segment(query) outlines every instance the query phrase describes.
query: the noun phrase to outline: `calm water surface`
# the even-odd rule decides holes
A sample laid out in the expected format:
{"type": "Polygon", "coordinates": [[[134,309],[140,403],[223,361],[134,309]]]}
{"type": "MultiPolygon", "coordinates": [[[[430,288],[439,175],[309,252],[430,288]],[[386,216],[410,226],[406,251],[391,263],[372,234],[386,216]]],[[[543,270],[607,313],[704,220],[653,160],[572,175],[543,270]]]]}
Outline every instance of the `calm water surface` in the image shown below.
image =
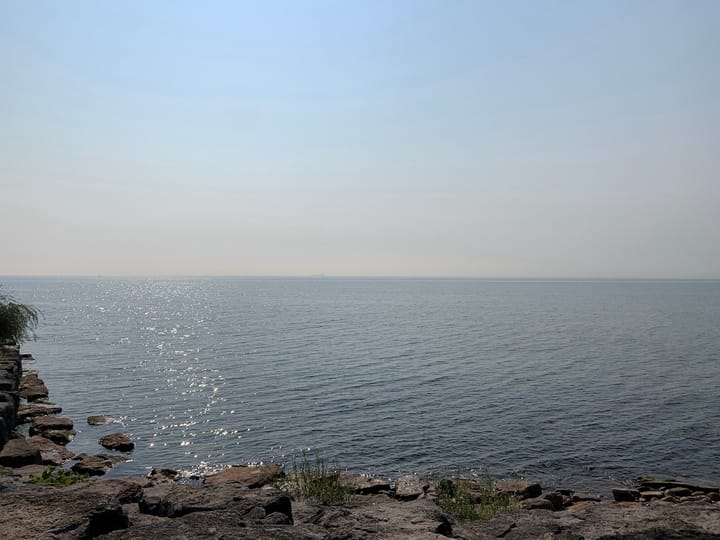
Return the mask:
{"type": "Polygon", "coordinates": [[[97,438],[115,430],[130,434],[137,443],[132,462],[119,466],[113,475],[143,473],[152,465],[201,472],[230,464],[287,460],[293,454],[309,448],[349,469],[393,477],[401,473],[456,472],[530,477],[555,486],[603,489],[645,473],[720,479],[720,282],[520,281],[375,279],[127,279],[3,278],[4,291],[44,312],[38,340],[23,347],[37,358],[35,366],[50,388],[51,396],[76,423],[79,433],[72,450],[98,453],[97,438]],[[100,427],[87,426],[84,418],[98,414],[111,415],[119,423],[100,427]]]}

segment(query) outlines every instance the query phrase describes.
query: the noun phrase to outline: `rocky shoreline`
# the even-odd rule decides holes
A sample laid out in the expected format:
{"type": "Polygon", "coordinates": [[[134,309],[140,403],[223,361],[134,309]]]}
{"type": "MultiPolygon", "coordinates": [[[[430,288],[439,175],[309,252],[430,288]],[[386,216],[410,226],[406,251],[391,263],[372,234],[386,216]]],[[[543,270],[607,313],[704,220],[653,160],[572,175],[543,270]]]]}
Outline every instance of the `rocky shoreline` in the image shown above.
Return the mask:
{"type": "MultiPolygon", "coordinates": [[[[31,360],[14,345],[2,345],[0,369],[0,537],[17,539],[134,538],[267,538],[289,539],[452,538],[485,540],[490,538],[625,539],[683,538],[720,539],[720,491],[717,487],[643,478],[635,488],[619,487],[613,490],[613,501],[564,489],[545,493],[539,483],[517,480],[498,481],[492,489],[518,501],[509,509],[486,520],[461,519],[440,502],[440,484],[408,474],[391,483],[359,474],[342,474],[338,479],[350,495],[340,503],[329,505],[295,495],[292,481],[278,465],[235,466],[190,482],[170,469],[154,469],[148,477],[104,479],[100,477],[132,450],[132,441],[120,433],[103,438],[102,443],[111,453],[73,455],[65,446],[74,437],[73,420],[56,416],[63,410],[48,401],[48,389],[35,372],[22,372],[22,359],[31,360]],[[48,465],[60,466],[73,459],[72,471],[93,477],[77,484],[56,486],[27,483],[28,479],[41,475],[48,465]],[[29,438],[15,431],[16,423],[31,422],[29,438]]],[[[449,478],[449,482],[462,483],[477,507],[485,503],[480,482],[449,478]]],[[[103,417],[89,417],[87,423],[104,423],[103,417]]]]}

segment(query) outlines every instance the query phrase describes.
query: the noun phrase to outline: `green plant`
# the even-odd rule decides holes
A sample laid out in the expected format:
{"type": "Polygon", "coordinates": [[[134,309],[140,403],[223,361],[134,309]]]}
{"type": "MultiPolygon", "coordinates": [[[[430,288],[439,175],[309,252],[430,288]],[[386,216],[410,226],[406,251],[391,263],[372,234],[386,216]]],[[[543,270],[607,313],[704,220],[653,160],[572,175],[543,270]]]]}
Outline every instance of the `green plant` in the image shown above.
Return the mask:
{"type": "Polygon", "coordinates": [[[327,461],[321,457],[316,455],[313,463],[309,459],[304,451],[299,464],[294,454],[292,460],[292,473],[289,487],[295,496],[328,505],[340,504],[348,500],[350,493],[348,488],[341,483],[339,471],[337,467],[332,468],[328,467],[327,461]]]}
{"type": "Polygon", "coordinates": [[[34,307],[22,304],[16,303],[12,297],[0,294],[0,341],[9,340],[19,343],[21,343],[29,339],[35,338],[35,330],[38,323],[39,311],[34,307]]]}
{"type": "Polygon", "coordinates": [[[87,480],[90,475],[76,473],[72,471],[54,467],[49,465],[40,475],[32,475],[27,482],[33,484],[54,485],[65,486],[70,485],[87,480]]]}
{"type": "Polygon", "coordinates": [[[488,477],[484,482],[472,482],[468,480],[443,478],[436,485],[436,492],[439,506],[455,517],[462,519],[477,520],[487,520],[500,514],[511,512],[517,508],[517,502],[512,495],[498,491],[494,481],[488,477]]]}

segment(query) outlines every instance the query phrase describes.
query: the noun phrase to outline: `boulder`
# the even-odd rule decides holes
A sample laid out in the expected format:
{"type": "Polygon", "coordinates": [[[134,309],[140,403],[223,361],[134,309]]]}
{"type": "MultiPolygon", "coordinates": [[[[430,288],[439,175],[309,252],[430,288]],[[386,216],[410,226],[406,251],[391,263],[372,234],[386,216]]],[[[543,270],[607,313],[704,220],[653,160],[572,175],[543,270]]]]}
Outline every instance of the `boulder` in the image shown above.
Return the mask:
{"type": "Polygon", "coordinates": [[[551,492],[543,495],[542,497],[547,500],[551,502],[554,510],[562,510],[565,505],[565,496],[558,492],[551,492]]]}
{"type": "Polygon", "coordinates": [[[640,498],[646,501],[663,498],[665,495],[663,491],[655,490],[648,490],[644,491],[640,491],[640,498]]]}
{"type": "Polygon", "coordinates": [[[573,503],[582,502],[600,502],[601,500],[600,496],[592,494],[582,493],[573,493],[571,499],[573,503]]]}
{"type": "Polygon", "coordinates": [[[520,500],[540,497],[542,493],[542,489],[540,484],[535,482],[531,482],[524,480],[507,479],[505,480],[501,480],[496,483],[496,486],[499,492],[508,494],[513,496],[520,500]]]}
{"type": "Polygon", "coordinates": [[[41,433],[40,435],[60,445],[65,445],[72,441],[75,437],[76,433],[74,430],[49,430],[41,433]]]}
{"type": "Polygon", "coordinates": [[[59,414],[62,412],[62,408],[55,405],[49,405],[31,404],[20,408],[17,412],[17,422],[22,423],[30,421],[35,417],[59,414]]]}
{"type": "Polygon", "coordinates": [[[33,418],[30,430],[30,435],[41,434],[46,431],[55,430],[73,430],[73,423],[72,419],[53,416],[37,416],[33,418]]]}
{"type": "Polygon", "coordinates": [[[528,510],[538,510],[538,509],[555,511],[556,508],[552,501],[547,499],[543,497],[538,497],[536,498],[531,498],[525,499],[521,501],[521,508],[528,510]]]}
{"type": "Polygon", "coordinates": [[[638,490],[627,488],[614,488],[612,489],[614,500],[617,502],[634,502],[638,500],[640,496],[640,494],[638,490]]]}
{"type": "Polygon", "coordinates": [[[105,436],[100,439],[100,444],[104,447],[113,450],[128,452],[133,450],[135,445],[131,438],[126,435],[119,433],[114,433],[105,436]]]}
{"type": "Polygon", "coordinates": [[[276,464],[270,464],[258,466],[232,466],[216,473],[205,476],[202,483],[211,486],[225,484],[239,484],[247,488],[253,489],[262,487],[271,483],[276,479],[282,477],[284,474],[281,467],[276,464]]]}
{"type": "Polygon", "coordinates": [[[390,483],[364,474],[348,473],[344,473],[339,476],[340,483],[349,489],[351,493],[363,495],[375,494],[382,492],[388,492],[391,488],[390,483]]]}
{"type": "Polygon", "coordinates": [[[666,496],[681,497],[688,497],[692,495],[692,491],[688,487],[679,486],[666,489],[664,493],[666,496]]]}
{"type": "Polygon", "coordinates": [[[43,381],[39,379],[36,372],[30,372],[22,377],[20,387],[20,397],[25,399],[29,402],[36,401],[40,399],[48,397],[48,390],[43,381]]]}
{"type": "Polygon", "coordinates": [[[395,498],[405,501],[408,501],[416,499],[427,492],[429,485],[418,477],[414,475],[405,475],[397,479],[395,486],[395,498]]]}
{"type": "Polygon", "coordinates": [[[91,476],[100,476],[105,474],[111,470],[116,463],[127,461],[127,458],[120,456],[113,456],[105,454],[91,455],[82,453],[73,458],[78,461],[70,468],[75,472],[82,474],[87,474],[91,476]]]}
{"type": "Polygon", "coordinates": [[[15,438],[8,440],[0,453],[0,465],[8,467],[21,467],[27,465],[38,464],[42,464],[42,458],[39,450],[30,447],[25,438],[15,438]]]}
{"type": "Polygon", "coordinates": [[[27,443],[30,448],[38,450],[41,455],[42,463],[48,465],[53,465],[57,466],[72,458],[74,454],[63,446],[58,444],[47,438],[40,436],[32,436],[27,439],[27,443]]]}

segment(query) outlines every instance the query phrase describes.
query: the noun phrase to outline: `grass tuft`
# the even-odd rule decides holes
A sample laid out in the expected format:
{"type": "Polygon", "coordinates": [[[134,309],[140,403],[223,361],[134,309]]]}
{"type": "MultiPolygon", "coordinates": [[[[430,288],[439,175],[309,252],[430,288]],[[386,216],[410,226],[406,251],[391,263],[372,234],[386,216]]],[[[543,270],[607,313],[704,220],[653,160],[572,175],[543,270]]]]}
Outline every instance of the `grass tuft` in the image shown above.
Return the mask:
{"type": "Polygon", "coordinates": [[[335,505],[348,501],[350,494],[349,489],[340,482],[340,473],[337,467],[329,467],[326,460],[316,455],[314,461],[309,460],[304,451],[299,463],[295,455],[292,459],[292,472],[290,484],[290,490],[296,497],[327,505],[335,505]]]}
{"type": "Polygon", "coordinates": [[[87,480],[90,475],[75,473],[75,472],[51,466],[47,466],[45,470],[39,475],[32,475],[27,481],[27,483],[36,484],[48,485],[65,486],[70,485],[87,480]]]}
{"type": "Polygon", "coordinates": [[[462,479],[442,478],[436,485],[436,491],[438,499],[438,505],[451,515],[459,519],[478,520],[488,520],[498,515],[508,513],[517,509],[517,502],[512,495],[498,491],[495,483],[489,476],[485,481],[478,483],[462,479]]]}
{"type": "Polygon", "coordinates": [[[25,341],[36,337],[35,330],[38,324],[39,312],[37,309],[31,306],[16,303],[13,298],[7,295],[0,294],[0,341],[10,340],[20,344],[25,341]]]}

